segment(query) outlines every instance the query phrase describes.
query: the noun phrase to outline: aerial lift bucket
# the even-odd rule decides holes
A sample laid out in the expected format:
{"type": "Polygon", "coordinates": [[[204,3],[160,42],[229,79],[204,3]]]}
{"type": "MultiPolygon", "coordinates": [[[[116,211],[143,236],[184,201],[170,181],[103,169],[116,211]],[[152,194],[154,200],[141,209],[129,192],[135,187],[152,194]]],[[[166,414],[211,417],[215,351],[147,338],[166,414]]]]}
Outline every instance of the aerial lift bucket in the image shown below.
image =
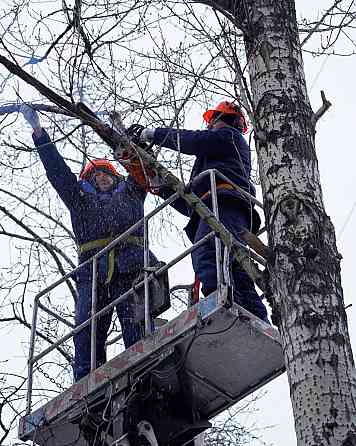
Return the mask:
{"type": "MultiPolygon", "coordinates": [[[[122,446],[117,441],[125,434],[122,415],[127,407],[128,395],[133,392],[137,383],[149,374],[165,376],[165,369],[159,367],[174,352],[179,355],[179,360],[169,369],[183,372],[188,386],[191,403],[197,416],[189,422],[174,422],[165,418],[148,420],[152,425],[160,446],[168,446],[188,444],[197,435],[209,427],[208,421],[284,372],[284,361],[278,332],[271,326],[237,305],[230,303],[227,288],[222,288],[183,312],[177,317],[100,367],[46,404],[21,419],[19,429],[20,440],[30,440],[41,446],[93,446],[93,436],[88,441],[88,435],[83,426],[88,419],[94,428],[94,437],[100,438],[105,434],[102,444],[122,446]],[[110,425],[104,421],[111,417],[110,425]]],[[[175,404],[185,404],[180,393],[175,400],[175,404]]],[[[149,412],[143,419],[151,417],[149,412]]]]}

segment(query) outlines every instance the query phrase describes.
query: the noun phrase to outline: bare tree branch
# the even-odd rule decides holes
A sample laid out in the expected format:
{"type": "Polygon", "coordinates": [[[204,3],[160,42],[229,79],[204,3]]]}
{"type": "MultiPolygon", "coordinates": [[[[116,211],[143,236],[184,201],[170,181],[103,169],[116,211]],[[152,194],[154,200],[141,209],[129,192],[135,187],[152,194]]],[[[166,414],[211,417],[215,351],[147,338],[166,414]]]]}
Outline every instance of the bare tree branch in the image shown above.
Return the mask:
{"type": "Polygon", "coordinates": [[[312,123],[313,127],[315,127],[317,122],[326,112],[331,106],[332,104],[326,98],[324,91],[321,91],[322,105],[313,115],[312,118],[312,123]]]}

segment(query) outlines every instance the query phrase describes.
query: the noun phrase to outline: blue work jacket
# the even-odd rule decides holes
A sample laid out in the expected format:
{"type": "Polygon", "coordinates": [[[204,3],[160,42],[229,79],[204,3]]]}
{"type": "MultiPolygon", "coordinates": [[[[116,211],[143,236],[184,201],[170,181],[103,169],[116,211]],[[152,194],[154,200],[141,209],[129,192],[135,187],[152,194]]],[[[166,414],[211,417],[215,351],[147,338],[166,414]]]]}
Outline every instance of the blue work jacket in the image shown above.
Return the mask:
{"type": "MultiPolygon", "coordinates": [[[[131,176],[119,182],[112,192],[108,193],[98,192],[95,187],[86,181],[78,181],[59,153],[45,131],[37,138],[33,135],[34,143],[38,149],[38,153],[46,171],[48,179],[70,212],[71,221],[77,244],[81,245],[91,241],[120,235],[144,216],[144,203],[146,192],[135,181],[131,176]]],[[[135,272],[143,266],[143,248],[129,244],[115,249],[117,269],[119,273],[135,272]]],[[[103,248],[97,248],[80,255],[79,260],[80,264],[103,248]]],[[[130,235],[143,237],[143,226],[130,235]]],[[[88,275],[91,268],[87,268],[79,273],[79,279],[83,274],[88,275]]],[[[154,264],[156,260],[153,254],[149,254],[154,264]]]]}
{"type": "MultiPolygon", "coordinates": [[[[197,130],[177,130],[169,128],[157,128],[154,133],[153,143],[188,155],[192,155],[196,157],[191,173],[190,182],[202,172],[214,168],[255,197],[255,186],[250,182],[251,165],[250,148],[239,130],[229,127],[224,127],[219,129],[197,130]]],[[[220,189],[218,193],[219,207],[228,202],[235,201],[237,207],[242,206],[253,209],[253,204],[236,190],[220,189]]],[[[192,218],[186,229],[189,239],[193,238],[197,220],[196,216],[183,200],[177,200],[174,207],[183,214],[192,218]]],[[[194,184],[193,191],[200,197],[211,189],[209,174],[194,184]]],[[[253,210],[253,232],[257,231],[260,224],[260,219],[257,212],[253,210]]],[[[163,198],[167,198],[170,192],[163,187],[162,192],[163,198]]],[[[211,198],[207,198],[205,203],[210,204],[211,198]]],[[[218,184],[224,181],[216,177],[218,184]]]]}

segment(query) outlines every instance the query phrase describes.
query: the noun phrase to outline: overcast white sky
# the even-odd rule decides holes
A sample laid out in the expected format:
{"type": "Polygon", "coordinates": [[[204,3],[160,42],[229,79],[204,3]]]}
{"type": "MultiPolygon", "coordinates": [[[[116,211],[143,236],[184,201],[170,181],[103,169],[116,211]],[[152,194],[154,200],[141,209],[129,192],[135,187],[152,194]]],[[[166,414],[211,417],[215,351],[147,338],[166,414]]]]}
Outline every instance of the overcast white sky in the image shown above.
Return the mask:
{"type": "MultiPolygon", "coordinates": [[[[353,303],[353,284],[352,279],[355,269],[354,264],[356,209],[356,182],[355,173],[356,157],[353,131],[356,125],[356,115],[355,111],[356,97],[355,81],[356,57],[324,57],[314,58],[304,54],[306,76],[312,105],[315,111],[321,105],[320,90],[324,90],[328,99],[333,103],[332,107],[317,125],[317,151],[325,204],[327,212],[331,217],[335,227],[338,240],[338,248],[343,257],[342,266],[342,273],[345,301],[346,306],[353,303]],[[353,214],[349,216],[353,208],[353,214]]],[[[263,388],[268,392],[256,405],[258,413],[246,421],[260,427],[267,426],[274,426],[262,432],[262,437],[266,443],[278,446],[295,446],[296,444],[286,374],[263,388]]],[[[325,0],[297,0],[297,14],[307,16],[309,12],[315,13],[317,8],[325,7],[325,0]]],[[[347,310],[351,340],[354,348],[356,348],[356,308],[352,307],[347,310]]]]}

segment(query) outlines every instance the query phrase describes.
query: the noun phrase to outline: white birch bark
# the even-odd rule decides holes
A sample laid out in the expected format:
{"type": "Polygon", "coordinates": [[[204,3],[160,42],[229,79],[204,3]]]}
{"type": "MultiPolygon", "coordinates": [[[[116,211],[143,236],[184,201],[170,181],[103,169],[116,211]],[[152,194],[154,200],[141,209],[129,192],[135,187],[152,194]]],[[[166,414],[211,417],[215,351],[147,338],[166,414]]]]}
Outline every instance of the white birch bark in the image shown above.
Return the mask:
{"type": "Polygon", "coordinates": [[[340,256],[337,251],[333,225],[324,210],[315,146],[315,134],[313,115],[307,92],[293,0],[243,0],[228,5],[226,1],[210,3],[233,14],[244,34],[256,124],[256,142],[270,246],[276,254],[275,263],[270,268],[271,289],[274,306],[279,316],[279,327],[282,339],[293,407],[298,446],[347,446],[356,445],[355,371],[347,326],[340,275],[340,256]]]}

